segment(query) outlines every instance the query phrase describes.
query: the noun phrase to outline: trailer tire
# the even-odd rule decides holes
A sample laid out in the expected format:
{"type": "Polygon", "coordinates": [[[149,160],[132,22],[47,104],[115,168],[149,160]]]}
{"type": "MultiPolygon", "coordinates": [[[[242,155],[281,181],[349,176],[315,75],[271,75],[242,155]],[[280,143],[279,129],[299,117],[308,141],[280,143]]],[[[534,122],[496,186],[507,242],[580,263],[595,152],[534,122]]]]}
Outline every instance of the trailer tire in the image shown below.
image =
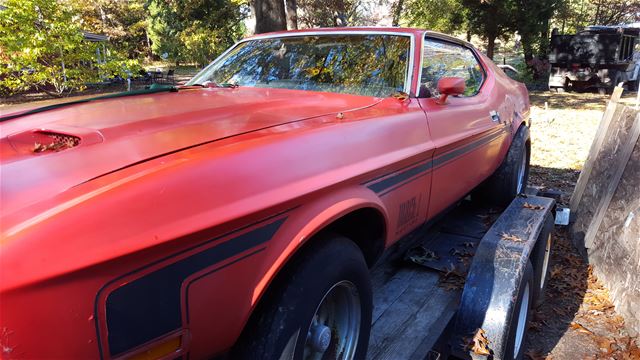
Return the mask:
{"type": "Polygon", "coordinates": [[[534,285],[533,276],[533,268],[530,261],[528,261],[520,283],[517,299],[512,311],[506,343],[505,351],[500,358],[506,360],[520,360],[524,358],[525,346],[524,347],[527,331],[527,325],[530,315],[530,307],[533,293],[531,291],[534,285]]]}
{"type": "Polygon", "coordinates": [[[506,207],[517,195],[525,190],[528,179],[530,160],[530,150],[528,145],[529,137],[529,128],[526,126],[520,126],[515,136],[503,161],[496,171],[473,192],[472,197],[482,202],[502,207],[506,207]]]}
{"type": "MultiPolygon", "coordinates": [[[[244,359],[302,359],[305,349],[326,355],[327,351],[335,351],[343,345],[351,359],[360,359],[365,357],[369,339],[372,311],[372,292],[369,271],[362,253],[354,242],[342,236],[330,235],[317,239],[287,266],[282,277],[277,279],[269,294],[252,318],[241,338],[234,350],[233,358],[244,359]],[[344,343],[338,343],[344,338],[344,343]]],[[[328,354],[337,359],[339,354],[328,354]]]]}
{"type": "Polygon", "coordinates": [[[533,302],[534,308],[538,308],[545,301],[545,289],[549,279],[549,275],[550,267],[549,267],[553,245],[553,238],[551,235],[554,224],[553,218],[549,216],[545,221],[544,225],[538,237],[531,256],[531,260],[534,271],[533,302]]]}

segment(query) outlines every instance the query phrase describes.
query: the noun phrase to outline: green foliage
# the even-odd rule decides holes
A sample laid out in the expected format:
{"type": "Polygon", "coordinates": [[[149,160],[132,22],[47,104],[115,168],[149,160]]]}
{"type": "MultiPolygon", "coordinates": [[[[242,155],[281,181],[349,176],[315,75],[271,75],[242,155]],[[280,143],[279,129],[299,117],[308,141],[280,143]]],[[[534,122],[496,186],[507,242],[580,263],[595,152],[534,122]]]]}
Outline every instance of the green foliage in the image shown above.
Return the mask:
{"type": "Polygon", "coordinates": [[[245,30],[242,20],[246,15],[243,11],[243,3],[236,0],[149,0],[149,35],[152,41],[152,49],[154,54],[159,55],[166,53],[170,59],[176,62],[194,62],[200,65],[208,63],[242,36],[245,30]]]}
{"type": "Polygon", "coordinates": [[[409,26],[422,28],[447,33],[454,33],[459,32],[464,29],[466,21],[465,9],[459,0],[414,0],[407,3],[405,15],[405,20],[409,26]]]}
{"type": "Polygon", "coordinates": [[[98,75],[85,64],[91,62],[95,53],[94,45],[84,42],[80,27],[74,20],[75,12],[68,6],[61,2],[49,0],[7,0],[4,5],[8,8],[0,12],[0,47],[3,51],[2,60],[7,66],[0,66],[0,85],[11,93],[27,90],[32,87],[59,95],[68,90],[82,87],[84,83],[98,75]]]}
{"type": "Polygon", "coordinates": [[[128,58],[135,58],[143,56],[149,53],[146,30],[147,24],[147,10],[145,7],[146,0],[63,0],[68,2],[75,10],[79,15],[79,23],[83,30],[109,36],[109,44],[113,47],[125,53],[128,58]]]}

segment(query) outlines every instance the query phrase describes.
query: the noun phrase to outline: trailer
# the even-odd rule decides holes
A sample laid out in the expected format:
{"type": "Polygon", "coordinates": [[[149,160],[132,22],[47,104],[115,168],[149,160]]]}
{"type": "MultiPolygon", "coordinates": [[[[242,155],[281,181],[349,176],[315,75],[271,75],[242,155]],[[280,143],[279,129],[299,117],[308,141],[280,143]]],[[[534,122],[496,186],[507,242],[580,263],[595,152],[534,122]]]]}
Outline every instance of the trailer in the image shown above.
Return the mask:
{"type": "Polygon", "coordinates": [[[559,92],[572,89],[582,89],[595,88],[602,92],[611,92],[614,87],[620,83],[624,83],[631,89],[637,89],[640,69],[640,57],[639,44],[640,29],[627,27],[590,26],[575,35],[560,35],[554,30],[550,40],[549,60],[551,67],[549,79],[549,89],[559,92]]]}
{"type": "Polygon", "coordinates": [[[465,201],[439,220],[417,231],[391,251],[372,271],[374,306],[370,341],[367,358],[372,360],[393,359],[445,359],[449,358],[474,359],[518,359],[522,357],[526,326],[531,310],[542,303],[552,243],[551,233],[554,223],[555,199],[530,195],[520,195],[503,211],[465,201]]]}

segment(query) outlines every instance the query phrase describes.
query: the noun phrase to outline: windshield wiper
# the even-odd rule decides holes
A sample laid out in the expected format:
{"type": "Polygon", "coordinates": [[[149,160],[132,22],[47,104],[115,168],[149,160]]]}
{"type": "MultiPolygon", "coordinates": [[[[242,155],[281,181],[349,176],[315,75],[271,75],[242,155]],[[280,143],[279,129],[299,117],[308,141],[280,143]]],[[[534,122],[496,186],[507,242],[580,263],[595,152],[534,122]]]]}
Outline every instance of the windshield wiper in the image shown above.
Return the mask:
{"type": "Polygon", "coordinates": [[[185,87],[193,87],[212,88],[235,88],[239,86],[238,84],[230,83],[217,83],[210,81],[206,81],[202,84],[198,83],[189,85],[182,86],[185,87]]]}

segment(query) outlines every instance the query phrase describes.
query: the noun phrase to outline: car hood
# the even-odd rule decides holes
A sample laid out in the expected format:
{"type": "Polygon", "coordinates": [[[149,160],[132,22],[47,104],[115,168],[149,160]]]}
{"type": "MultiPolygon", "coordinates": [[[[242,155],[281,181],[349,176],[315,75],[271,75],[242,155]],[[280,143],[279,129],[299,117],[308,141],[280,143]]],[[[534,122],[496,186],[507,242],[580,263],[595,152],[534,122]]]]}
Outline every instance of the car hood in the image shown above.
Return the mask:
{"type": "Polygon", "coordinates": [[[368,106],[376,103],[379,98],[360,96],[280,89],[240,88],[227,88],[188,89],[177,92],[122,97],[66,106],[30,115],[26,115],[0,123],[0,170],[2,209],[4,215],[40,200],[54,196],[71,187],[128,166],[198,145],[288,123],[368,106]],[[46,150],[34,153],[35,144],[56,135],[69,141],[72,147],[59,151],[46,150]]]}

